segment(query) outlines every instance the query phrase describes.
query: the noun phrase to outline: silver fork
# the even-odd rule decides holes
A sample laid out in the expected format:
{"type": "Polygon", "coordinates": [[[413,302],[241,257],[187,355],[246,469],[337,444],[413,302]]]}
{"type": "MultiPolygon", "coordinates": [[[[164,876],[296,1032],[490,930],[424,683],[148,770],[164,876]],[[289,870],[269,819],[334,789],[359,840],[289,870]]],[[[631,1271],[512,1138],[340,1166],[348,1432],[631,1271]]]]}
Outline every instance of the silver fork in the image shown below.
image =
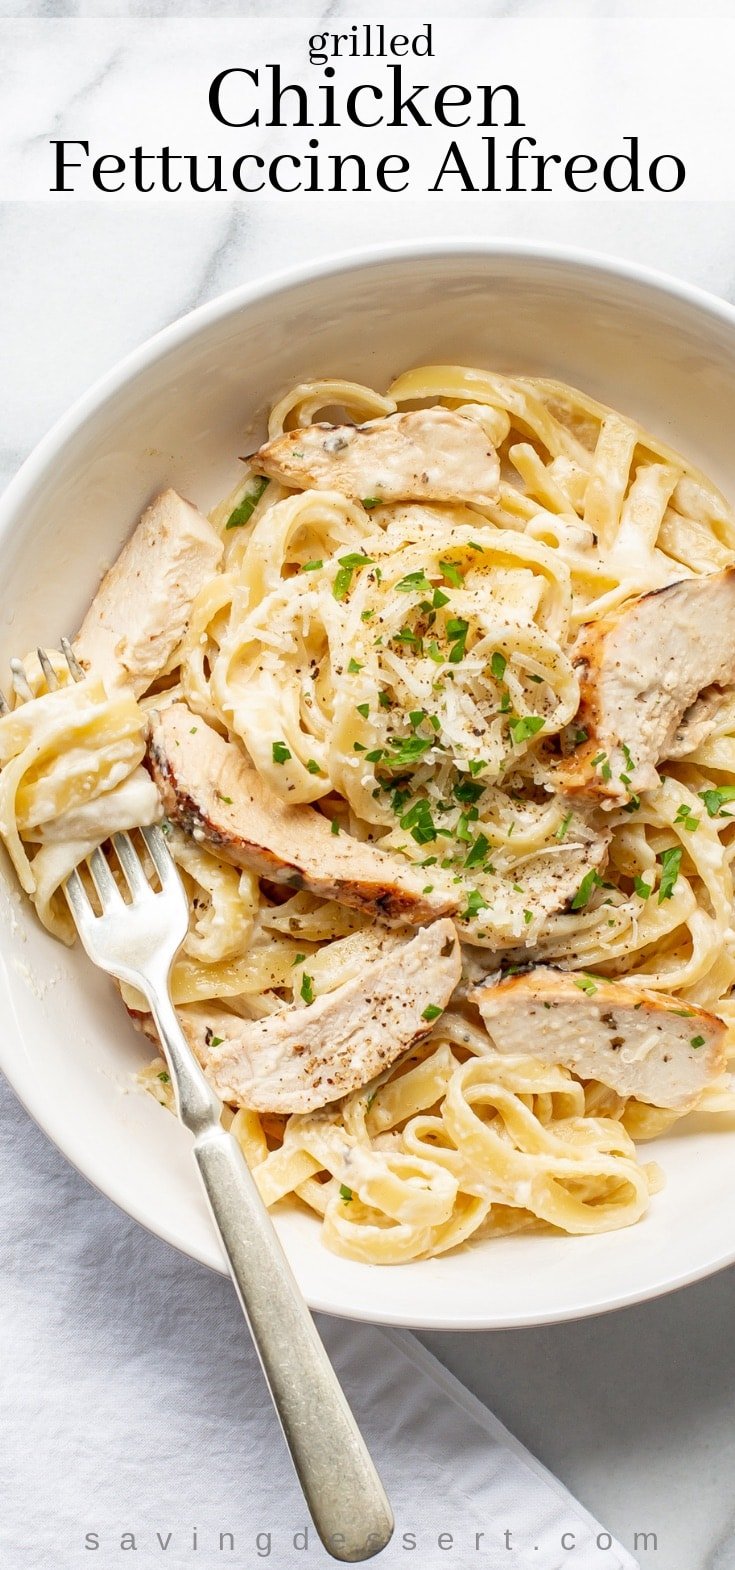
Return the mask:
{"type": "MultiPolygon", "coordinates": [[[[172,964],[188,929],[189,911],[186,893],[161,829],[153,827],[140,830],[162,888],[154,891],[129,834],[116,832],[110,839],[131,896],[127,903],[100,848],[86,861],[103,913],[97,916],[78,869],[67,878],[64,890],[84,949],[97,966],[145,994],[164,1049],[179,1118],[194,1136],[194,1156],[209,1205],[309,1509],[326,1550],[336,1559],[354,1563],[372,1557],[386,1546],[394,1529],[391,1509],[366,1446],[338,1382],[237,1141],[220,1123],[222,1107],[185,1039],[170,996],[169,979],[172,964]]],[[[22,702],[34,697],[22,661],[12,660],[15,696],[22,702]]],[[[37,652],[48,689],[58,685],[54,667],[45,650],[37,652]]],[[[60,641],[72,678],[80,680],[84,675],[67,640],[60,641]]],[[[0,691],[0,714],[9,707],[0,691]]]]}

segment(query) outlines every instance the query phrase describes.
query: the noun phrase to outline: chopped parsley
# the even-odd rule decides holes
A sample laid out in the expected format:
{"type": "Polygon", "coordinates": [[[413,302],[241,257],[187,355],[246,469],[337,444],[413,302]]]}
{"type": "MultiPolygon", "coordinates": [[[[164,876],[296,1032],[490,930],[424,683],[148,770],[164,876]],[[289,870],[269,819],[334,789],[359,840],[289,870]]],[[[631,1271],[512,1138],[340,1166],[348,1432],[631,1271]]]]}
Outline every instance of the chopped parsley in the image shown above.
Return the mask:
{"type": "Polygon", "coordinates": [[[454,786],[452,793],[456,800],[464,804],[474,805],[484,793],[485,787],[482,783],[462,777],[454,786]]]}
{"type": "Polygon", "coordinates": [[[446,635],[448,640],[452,645],[448,657],[449,662],[455,664],[460,663],[464,657],[466,645],[467,634],[469,630],[469,624],[465,618],[448,618],[446,625],[446,635]]]}
{"type": "Polygon", "coordinates": [[[368,702],[367,702],[356,705],[356,710],[363,718],[367,719],[369,715],[370,707],[368,702]]]}
{"type": "Polygon", "coordinates": [[[350,658],[347,669],[350,674],[356,674],[363,668],[362,664],[353,658],[350,658]]]}
{"type": "Polygon", "coordinates": [[[565,815],[560,824],[555,832],[555,837],[557,841],[563,841],[566,835],[573,816],[572,812],[568,811],[565,815]]]}
{"type": "Polygon", "coordinates": [[[332,819],[331,822],[331,833],[335,836],[339,835],[340,831],[340,825],[338,819],[332,819]]]}
{"type": "Polygon", "coordinates": [[[446,581],[452,586],[456,588],[461,588],[463,584],[463,575],[459,567],[453,562],[446,560],[439,561],[439,568],[446,581]]]}
{"type": "Polygon", "coordinates": [[[442,1012],[442,1008],[435,1004],[429,1004],[424,1010],[422,1014],[422,1018],[430,1022],[438,1018],[442,1012]]]}
{"type": "Polygon", "coordinates": [[[166,1071],[162,1071],[157,1074],[158,1079],[161,1083],[166,1084],[170,1083],[170,1074],[166,1071]]]}
{"type": "Polygon", "coordinates": [[[478,915],[481,910],[487,908],[487,903],[478,890],[473,890],[468,893],[466,909],[461,913],[462,919],[469,920],[478,915]]]}
{"type": "Polygon", "coordinates": [[[594,996],[597,990],[596,979],[588,975],[574,978],[574,985],[584,992],[589,996],[594,996]]]}
{"type": "Polygon", "coordinates": [[[524,922],[529,925],[533,919],[533,914],[531,910],[525,909],[523,912],[524,922]]]}
{"type": "Polygon", "coordinates": [[[465,859],[464,864],[465,868],[470,868],[483,863],[490,848],[490,844],[487,838],[484,834],[480,833],[477,837],[470,849],[465,859]]]}
{"type": "Polygon", "coordinates": [[[690,808],[687,803],[682,803],[678,809],[674,821],[675,826],[682,826],[687,832],[693,832],[699,827],[700,819],[693,815],[690,808]]]}
{"type": "Polygon", "coordinates": [[[282,741],[273,742],[272,749],[272,756],[274,763],[282,765],[291,759],[292,755],[286,744],[282,741]]]}
{"type": "Polygon", "coordinates": [[[362,505],[366,510],[370,511],[381,504],[381,499],[376,497],[368,497],[362,499],[362,505]]]}
{"type": "Polygon", "coordinates": [[[694,1049],[701,1048],[705,1043],[705,1039],[703,1035],[698,1035],[690,1039],[690,1046],[694,1049]]]}
{"type": "Polygon", "coordinates": [[[455,831],[457,839],[464,843],[470,843],[471,835],[469,825],[478,815],[477,809],[473,808],[466,812],[461,812],[455,831]]]}
{"type": "Polygon", "coordinates": [[[569,737],[572,746],[576,747],[583,744],[588,738],[588,730],[584,727],[577,727],[570,730],[569,737]]]}
{"type": "Polygon", "coordinates": [[[302,565],[301,570],[303,572],[310,572],[318,570],[322,568],[324,564],[322,559],[314,559],[302,565]]]}
{"type": "Polygon", "coordinates": [[[391,757],[387,760],[392,768],[400,768],[418,761],[433,744],[432,738],[425,738],[415,735],[392,742],[391,757]]]}
{"type": "Polygon", "coordinates": [[[599,769],[602,779],[606,781],[610,780],[612,775],[612,769],[605,752],[600,752],[591,760],[592,766],[599,769]]]}
{"type": "Polygon", "coordinates": [[[423,844],[436,840],[437,834],[429,803],[426,798],[419,798],[400,819],[400,827],[409,830],[416,843],[423,844]]]}
{"type": "Polygon", "coordinates": [[[432,585],[428,579],[424,570],[420,569],[406,575],[399,581],[395,585],[396,590],[400,592],[407,592],[420,591],[428,593],[432,592],[432,585]]]}
{"type": "Polygon", "coordinates": [[[682,847],[674,847],[661,852],[659,859],[661,863],[662,871],[661,880],[658,895],[658,904],[662,903],[666,899],[672,897],[673,891],[679,875],[683,853],[682,847]]]}
{"type": "Polygon", "coordinates": [[[303,962],[306,958],[306,953],[297,953],[292,963],[294,967],[295,966],[303,962]]]}
{"type": "Polygon", "coordinates": [[[300,995],[307,1005],[311,1004],[314,1000],[313,982],[313,978],[306,973],[303,973],[300,991],[300,995]]]}
{"type": "Polygon", "coordinates": [[[234,803],[232,803],[232,798],[224,795],[218,791],[216,793],[219,800],[224,804],[230,805],[234,803]]]}
{"type": "Polygon", "coordinates": [[[339,1193],[342,1200],[346,1203],[352,1202],[353,1197],[353,1190],[344,1184],[340,1184],[339,1193]]]}
{"type": "Polygon", "coordinates": [[[208,1044],[210,1048],[214,1048],[222,1044],[224,1039],[216,1036],[212,1036],[208,1044]]]}
{"type": "Polygon", "coordinates": [[[530,714],[510,721],[509,728],[514,744],[518,745],[531,738],[543,729],[545,722],[543,717],[530,714]]]}
{"type": "Polygon", "coordinates": [[[392,792],[390,804],[391,810],[397,815],[403,812],[404,807],[410,798],[410,791],[398,788],[392,792]]]}
{"type": "Polygon", "coordinates": [[[718,816],[731,817],[730,813],[722,813],[721,809],[724,803],[735,800],[735,786],[725,786],[714,789],[707,789],[698,793],[704,804],[709,816],[713,818],[718,816]]]}
{"type": "Polygon", "coordinates": [[[339,558],[340,568],[335,577],[333,585],[333,596],[339,601],[344,600],[350,588],[354,572],[373,564],[373,559],[361,553],[350,553],[339,558]]]}
{"type": "Polygon", "coordinates": [[[499,651],[495,651],[492,655],[490,663],[492,676],[498,681],[502,681],[505,675],[507,665],[507,661],[504,655],[499,651]]]}
{"type": "Polygon", "coordinates": [[[649,898],[652,892],[652,886],[648,884],[640,876],[635,876],[633,880],[635,893],[641,898],[645,900],[649,898]]]}
{"type": "Polygon", "coordinates": [[[264,477],[257,477],[254,487],[249,490],[232,512],[226,524],[226,530],[242,526],[249,521],[257,505],[269,483],[268,479],[264,477]]]}
{"type": "Polygon", "coordinates": [[[594,889],[602,886],[602,880],[596,869],[592,868],[584,875],[578,889],[571,902],[571,909],[574,911],[582,909],[587,905],[594,889]]]}
{"type": "Polygon", "coordinates": [[[318,762],[314,759],[308,759],[306,766],[308,772],[313,775],[319,775],[321,772],[318,762]]]}

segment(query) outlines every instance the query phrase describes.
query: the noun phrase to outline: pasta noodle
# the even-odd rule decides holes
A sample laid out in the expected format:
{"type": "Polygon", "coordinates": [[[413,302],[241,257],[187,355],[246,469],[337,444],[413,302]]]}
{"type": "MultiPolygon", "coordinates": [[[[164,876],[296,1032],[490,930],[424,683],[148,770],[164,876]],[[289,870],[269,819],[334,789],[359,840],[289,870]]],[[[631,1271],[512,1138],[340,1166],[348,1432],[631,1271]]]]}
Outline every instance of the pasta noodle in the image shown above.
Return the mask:
{"type": "MultiPolygon", "coordinates": [[[[293,1200],[320,1216],[326,1246],[357,1260],[388,1264],[437,1255],[466,1242],[532,1226],[585,1235],[638,1221],[662,1181],[658,1168],[639,1159],[636,1143],[666,1131],[680,1113],[625,1096],[542,1055],[498,1052],[467,995],[480,978],[531,962],[645,988],[734,1024],[735,945],[732,872],[735,841],[735,689],[719,692],[704,730],[666,762],[659,785],[623,803],[566,795],[558,774],[580,704],[580,674],[572,656],[575,636],[640,595],[735,564],[735,521],[725,500],[705,476],[630,420],[561,383],[444,365],[419,367],[400,376],[384,393],[340,379],[300,384],[273,406],[268,426],[270,442],[324,421],[379,422],[428,407],[458,414],[498,452],[501,473],[495,500],[388,499],[261,476],[256,458],[210,519],[225,544],[224,561],[195,597],[184,638],[138,703],[128,689],[108,694],[95,674],[47,693],[41,669],[29,662],[32,696],[0,719],[0,830],[22,886],[56,936],[71,937],[60,886],[69,869],[114,829],[151,822],[160,809],[143,762],[147,712],[176,699],[240,747],[269,791],[288,806],[314,806],[355,839],[372,843],[455,901],[465,969],[454,999],[427,1036],[367,1084],[315,1111],[284,1116],[233,1105],[225,1110],[267,1204],[293,1200]]],[[[303,888],[284,897],[265,877],[230,866],[217,850],[166,824],[190,902],[190,930],[171,977],[174,1002],[204,1018],[214,1004],[245,1020],[265,1020],[337,991],[411,933],[303,888]]],[[[172,1104],[165,1063],[157,1058],[141,1077],[160,1101],[172,1104]]],[[[735,1103],[726,1083],[703,1089],[700,1105],[730,1112],[735,1103]]],[[[122,988],[129,1009],[144,1010],[143,1000],[122,988]]]]}

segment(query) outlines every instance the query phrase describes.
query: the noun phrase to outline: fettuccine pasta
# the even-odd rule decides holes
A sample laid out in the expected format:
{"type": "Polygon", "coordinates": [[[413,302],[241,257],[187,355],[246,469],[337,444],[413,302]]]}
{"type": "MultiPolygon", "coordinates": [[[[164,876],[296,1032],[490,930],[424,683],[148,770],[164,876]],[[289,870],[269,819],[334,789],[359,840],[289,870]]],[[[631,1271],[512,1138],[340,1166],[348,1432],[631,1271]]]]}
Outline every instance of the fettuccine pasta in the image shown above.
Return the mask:
{"type": "MultiPolygon", "coordinates": [[[[163,810],[150,776],[174,780],[177,765],[149,741],[162,715],[189,714],[185,732],[233,748],[253,780],[250,814],[269,803],[299,828],[292,857],[259,841],[240,801],[214,789],[210,815],[163,793],[169,844],[190,898],[190,930],[172,973],[172,996],[211,1075],[232,1043],[290,1041],[312,1009],[331,999],[327,1021],[413,939],[415,927],[449,915],[461,940],[461,976],[446,1007],[428,1001],[420,1030],[366,1079],[316,1106],[303,1061],[284,1057],[284,1091],[265,1107],[256,1093],[225,1094],[225,1112],[267,1203],[298,1202],[320,1217],[325,1245],[363,1263],[402,1263],[531,1226],[583,1236],[637,1222],[664,1179],[637,1149],[692,1108],[733,1111],[722,1046],[735,1020],[732,862],[735,850],[735,672],[709,666],[649,759],[621,732],[590,758],[592,725],[610,729],[629,689],[604,663],[629,614],[665,615],[665,592],[704,580],[726,594],[735,558],[735,522],[727,502],[706,477],[628,418],[557,382],[445,365],[414,368],[381,393],[341,379],[300,384],[273,405],[266,442],[208,521],[219,542],[217,570],[203,569],[172,647],[136,688],[132,654],[117,681],[94,668],[76,685],[60,667],[60,689],[48,692],[41,667],[28,661],[30,688],[0,720],[0,829],[21,885],[54,935],[72,936],[61,887],[68,870],[114,830],[152,822],[163,810]],[[557,1008],[556,973],[579,986],[580,1026],[555,1057],[544,1025],[503,1041],[493,983],[520,1007],[557,1008]],[[335,854],[378,853],[405,895],[400,914],[366,892],[365,873],[330,872],[330,847],[322,836],[314,870],[296,852],[326,819],[335,854]],[[687,1095],[657,1037],[684,1019],[687,1095]],[[581,1068],[576,1036],[594,1050],[608,990],[616,1022],[604,1051],[581,1068]],[[628,1004],[652,1022],[648,1038],[635,1049],[620,1023],[628,1004]],[[662,1099],[636,1093],[639,1062],[655,1068],[662,1099]]],[[[173,1104],[166,1063],[156,1057],[141,1078],[164,1105],[173,1104]]],[[[143,1000],[123,987],[124,1003],[152,1035],[143,1000]]],[[[631,678],[639,679],[644,646],[632,639],[631,678]]],[[[661,693],[675,707],[675,681],[667,674],[661,693]]],[[[76,648],[86,666],[84,627],[76,648]]]]}

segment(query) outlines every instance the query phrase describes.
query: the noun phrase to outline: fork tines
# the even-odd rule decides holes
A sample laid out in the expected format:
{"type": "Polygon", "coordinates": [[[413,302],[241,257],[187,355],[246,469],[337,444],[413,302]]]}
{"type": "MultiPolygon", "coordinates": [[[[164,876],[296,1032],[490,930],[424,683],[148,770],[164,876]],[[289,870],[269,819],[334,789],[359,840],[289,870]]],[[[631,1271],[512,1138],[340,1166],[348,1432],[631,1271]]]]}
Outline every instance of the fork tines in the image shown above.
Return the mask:
{"type": "MultiPolygon", "coordinates": [[[[21,703],[32,701],[35,695],[30,684],[23,662],[17,658],[11,658],[10,663],[12,678],[12,691],[16,699],[21,703]]],[[[63,636],[60,640],[60,652],[65,660],[73,680],[77,682],[83,680],[85,673],[75,655],[69,639],[63,636]]],[[[59,681],[52,661],[45,649],[40,647],[36,651],[48,692],[58,689],[59,681]]],[[[0,688],[0,716],[11,713],[11,705],[0,688]]]]}

